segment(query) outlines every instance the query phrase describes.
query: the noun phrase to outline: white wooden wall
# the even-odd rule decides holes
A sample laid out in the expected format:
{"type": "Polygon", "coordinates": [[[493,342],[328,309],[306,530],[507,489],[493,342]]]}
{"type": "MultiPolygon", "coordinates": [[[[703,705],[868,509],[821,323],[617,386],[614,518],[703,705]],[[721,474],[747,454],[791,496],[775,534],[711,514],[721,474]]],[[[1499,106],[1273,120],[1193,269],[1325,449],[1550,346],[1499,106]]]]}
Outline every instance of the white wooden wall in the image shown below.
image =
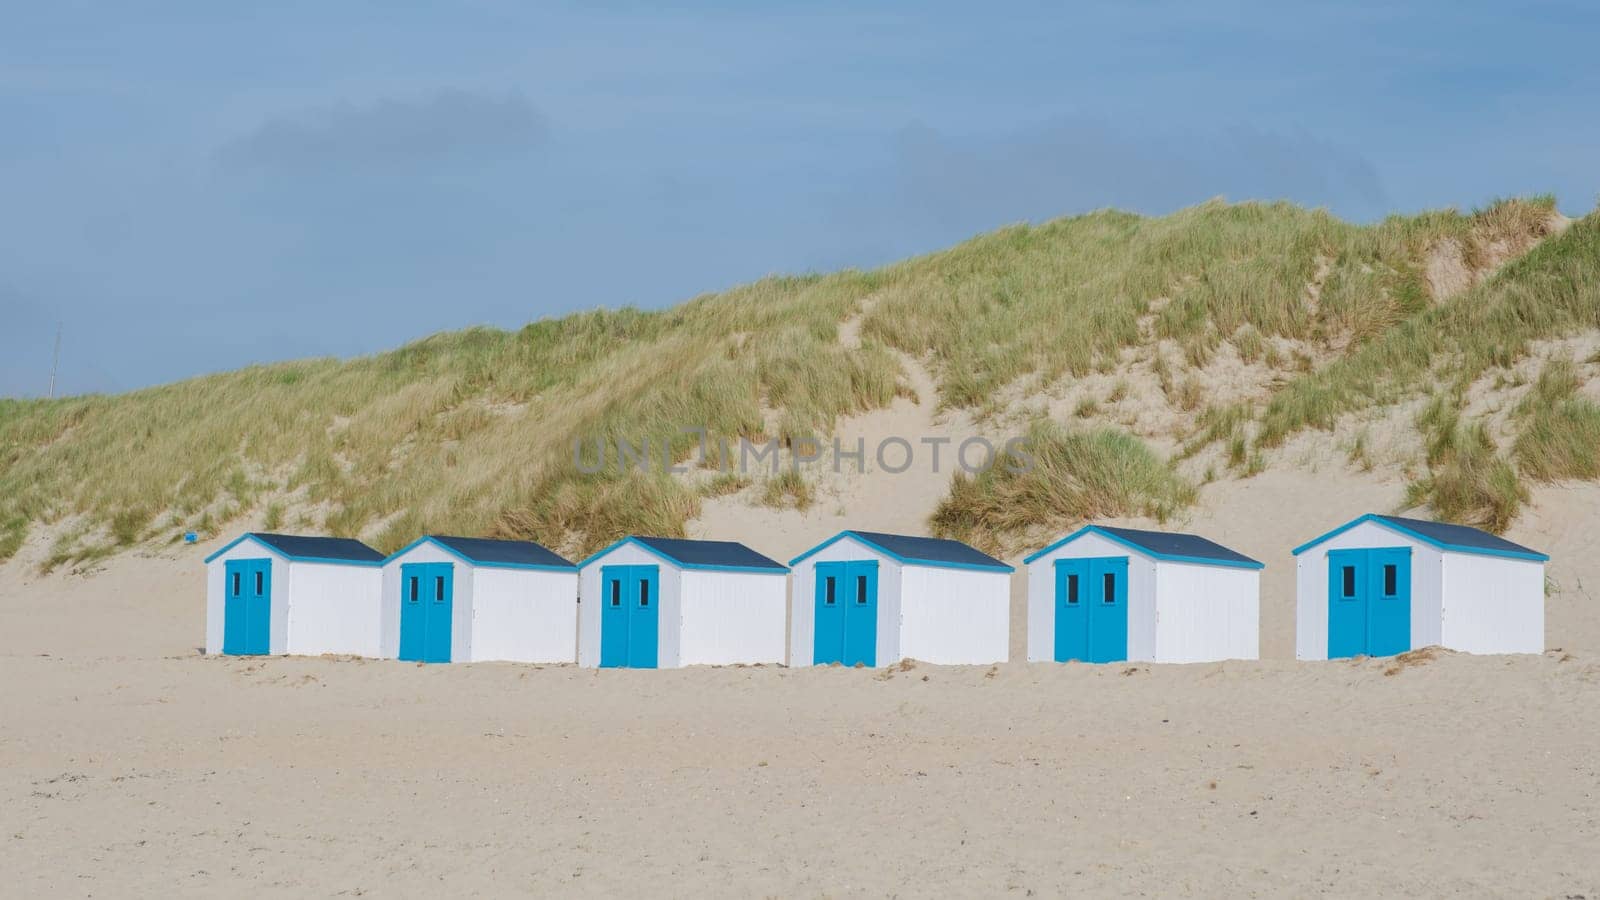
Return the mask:
{"type": "Polygon", "coordinates": [[[1296,558],[1296,658],[1304,660],[1326,659],[1328,634],[1327,605],[1328,551],[1337,549],[1411,547],[1411,647],[1442,644],[1441,624],[1442,554],[1436,547],[1385,527],[1374,521],[1367,521],[1305,551],[1296,558]]]}
{"type": "Polygon", "coordinates": [[[1216,566],[1159,560],[1154,563],[1156,604],[1154,654],[1147,660],[1162,663],[1185,663],[1259,658],[1259,626],[1260,570],[1236,567],[1216,566]]]}
{"type": "Polygon", "coordinates": [[[899,596],[901,625],[899,655],[877,660],[881,666],[909,657],[934,664],[974,665],[1006,662],[1009,654],[1010,572],[922,566],[909,564],[903,565],[899,596]]]}
{"type": "Polygon", "coordinates": [[[274,621],[277,617],[277,574],[287,569],[288,596],[285,652],[298,655],[343,654],[378,657],[381,649],[380,635],[382,572],[378,567],[299,561],[292,561],[274,568],[274,621]]]}
{"type": "Polygon", "coordinates": [[[769,574],[687,569],[682,572],[680,642],[677,665],[781,664],[784,660],[787,575],[780,571],[769,574]]]}
{"type": "Polygon", "coordinates": [[[1545,617],[1544,564],[1536,561],[1449,552],[1444,552],[1442,564],[1443,600],[1441,645],[1451,649],[1475,653],[1542,653],[1545,648],[1544,621],[1545,617]]]}
{"type": "Polygon", "coordinates": [[[572,572],[501,568],[480,565],[472,567],[472,618],[471,661],[507,661],[541,663],[574,663],[576,655],[578,574],[572,572]]]}
{"type": "Polygon", "coordinates": [[[601,572],[606,565],[658,565],[659,617],[658,667],[670,668],[680,666],[681,568],[635,544],[626,544],[591,561],[580,570],[579,582],[578,635],[578,665],[598,668],[600,658],[601,620],[601,572]]]}

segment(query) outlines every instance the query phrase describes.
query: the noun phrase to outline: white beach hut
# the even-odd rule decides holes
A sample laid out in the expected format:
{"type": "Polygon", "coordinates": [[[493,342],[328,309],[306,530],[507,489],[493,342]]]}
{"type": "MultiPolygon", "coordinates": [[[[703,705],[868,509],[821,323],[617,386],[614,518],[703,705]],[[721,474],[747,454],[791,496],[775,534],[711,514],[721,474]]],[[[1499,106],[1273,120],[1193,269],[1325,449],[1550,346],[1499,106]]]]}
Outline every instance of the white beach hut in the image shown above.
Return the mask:
{"type": "Polygon", "coordinates": [[[790,664],[888,665],[907,658],[938,664],[990,664],[1007,660],[1009,648],[1010,576],[1014,568],[959,541],[850,530],[842,532],[791,561],[793,577],[790,664]]]}
{"type": "Polygon", "coordinates": [[[1473,527],[1368,513],[1294,549],[1297,569],[1296,656],[1300,659],[1324,659],[1363,655],[1384,656],[1432,645],[1474,653],[1541,653],[1544,648],[1544,566],[1548,556],[1473,527]]]}
{"type": "Polygon", "coordinates": [[[669,668],[692,665],[782,663],[784,654],[787,568],[737,542],[693,540],[633,536],[621,540],[580,563],[580,585],[578,664],[593,667],[669,668]]]}
{"type": "Polygon", "coordinates": [[[549,663],[574,662],[576,642],[578,573],[576,565],[534,542],[427,535],[383,561],[382,647],[386,657],[422,662],[511,661],[549,663]]]}
{"type": "Polygon", "coordinates": [[[380,655],[379,610],[382,581],[382,553],[352,539],[247,532],[206,558],[207,580],[206,652],[239,655],[340,653],[375,657],[380,655]]]}
{"type": "Polygon", "coordinates": [[[1028,660],[1033,661],[1077,661],[1101,663],[1129,660],[1172,663],[1259,658],[1260,562],[1197,535],[1089,525],[1028,557],[1028,660]]]}

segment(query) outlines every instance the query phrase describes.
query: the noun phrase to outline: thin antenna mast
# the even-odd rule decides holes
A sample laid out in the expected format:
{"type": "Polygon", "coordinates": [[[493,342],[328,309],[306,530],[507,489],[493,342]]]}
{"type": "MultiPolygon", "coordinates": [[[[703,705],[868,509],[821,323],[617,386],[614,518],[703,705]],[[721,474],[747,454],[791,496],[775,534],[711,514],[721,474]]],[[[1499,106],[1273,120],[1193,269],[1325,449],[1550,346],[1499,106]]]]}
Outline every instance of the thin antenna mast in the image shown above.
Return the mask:
{"type": "Polygon", "coordinates": [[[55,342],[49,390],[49,398],[53,399],[55,392],[59,362],[62,333],[62,323],[58,321],[58,327],[55,342]]]}

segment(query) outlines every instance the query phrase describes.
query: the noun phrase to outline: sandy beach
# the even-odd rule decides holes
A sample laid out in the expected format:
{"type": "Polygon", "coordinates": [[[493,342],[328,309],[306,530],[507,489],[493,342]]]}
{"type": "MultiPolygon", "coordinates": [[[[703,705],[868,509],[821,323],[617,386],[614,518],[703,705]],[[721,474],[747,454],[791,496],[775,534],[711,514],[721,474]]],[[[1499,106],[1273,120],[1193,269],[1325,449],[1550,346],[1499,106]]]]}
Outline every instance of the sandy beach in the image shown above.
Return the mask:
{"type": "MultiPolygon", "coordinates": [[[[1544,490],[1512,536],[1552,553],[1547,654],[1490,658],[1424,650],[1411,659],[1295,663],[1292,654],[1292,563],[1284,535],[1385,499],[1394,486],[1357,476],[1271,473],[1211,490],[1188,526],[1212,532],[1268,562],[1263,594],[1264,661],[1181,666],[1020,664],[965,668],[915,664],[888,670],[749,668],[627,671],[489,664],[434,666],[335,658],[223,658],[202,656],[202,557],[213,544],[116,556],[83,573],[37,574],[34,546],[0,569],[0,866],[18,896],[437,894],[856,896],[1135,894],[1595,896],[1600,890],[1600,620],[1584,586],[1593,582],[1592,486],[1544,490]],[[1267,496],[1283,517],[1253,521],[1237,512],[1267,496]]],[[[793,512],[772,534],[801,547],[834,524],[793,512]]],[[[732,519],[698,523],[706,537],[740,526],[732,519]]],[[[1017,592],[1012,645],[1020,646],[1023,624],[1017,592]]]]}

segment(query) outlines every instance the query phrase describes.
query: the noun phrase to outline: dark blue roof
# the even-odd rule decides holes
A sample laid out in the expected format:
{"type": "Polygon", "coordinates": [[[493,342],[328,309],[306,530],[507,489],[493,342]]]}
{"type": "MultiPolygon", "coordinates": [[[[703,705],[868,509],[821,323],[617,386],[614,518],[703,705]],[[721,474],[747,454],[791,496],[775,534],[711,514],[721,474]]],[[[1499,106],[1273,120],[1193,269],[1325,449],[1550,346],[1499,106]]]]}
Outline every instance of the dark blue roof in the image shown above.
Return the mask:
{"type": "Polygon", "coordinates": [[[914,563],[960,567],[990,568],[1011,571],[1011,566],[964,543],[955,540],[853,530],[844,533],[872,545],[902,561],[914,563]]]}
{"type": "Polygon", "coordinates": [[[1541,561],[1548,561],[1547,555],[1473,527],[1404,517],[1369,513],[1359,517],[1295,548],[1292,552],[1297,555],[1365,522],[1376,522],[1439,548],[1460,552],[1541,561]]]}
{"type": "Polygon", "coordinates": [[[356,539],[260,533],[249,533],[255,538],[267,544],[290,558],[305,559],[347,560],[361,562],[381,562],[384,558],[382,554],[356,539]]]}
{"type": "Polygon", "coordinates": [[[1182,533],[1154,531],[1098,525],[1099,530],[1114,535],[1140,547],[1159,557],[1181,557],[1242,563],[1258,563],[1258,561],[1197,535],[1182,533]]]}
{"type": "Polygon", "coordinates": [[[1124,545],[1158,560],[1261,570],[1265,564],[1197,535],[1095,525],[1091,524],[1025,557],[1024,562],[1030,564],[1065,545],[1087,534],[1096,534],[1107,540],[1124,545]]]}
{"type": "Polygon", "coordinates": [[[461,556],[474,563],[522,566],[537,566],[571,568],[573,564],[561,556],[534,542],[435,535],[429,535],[433,540],[455,551],[461,556]]]}
{"type": "Polygon", "coordinates": [[[1543,555],[1538,552],[1485,531],[1473,527],[1388,515],[1374,515],[1376,519],[1416,533],[1448,547],[1468,548],[1499,553],[1517,553],[1543,555]]]}
{"type": "Polygon", "coordinates": [[[699,540],[636,536],[632,539],[685,566],[698,567],[722,567],[772,569],[778,571],[787,571],[786,567],[738,542],[699,540]]]}

